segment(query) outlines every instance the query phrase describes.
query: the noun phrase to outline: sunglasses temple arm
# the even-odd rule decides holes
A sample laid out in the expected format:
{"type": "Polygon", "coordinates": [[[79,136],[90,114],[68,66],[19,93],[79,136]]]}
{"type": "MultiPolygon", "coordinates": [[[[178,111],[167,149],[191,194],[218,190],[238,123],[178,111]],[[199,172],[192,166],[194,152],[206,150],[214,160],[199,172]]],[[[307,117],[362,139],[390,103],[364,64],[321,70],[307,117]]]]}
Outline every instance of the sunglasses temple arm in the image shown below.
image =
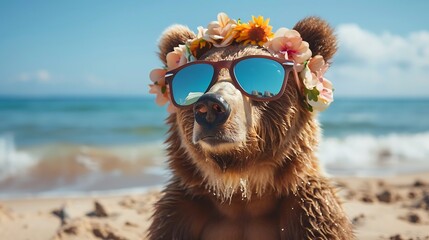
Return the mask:
{"type": "Polygon", "coordinates": [[[293,76],[296,82],[299,92],[302,94],[302,84],[299,77],[297,72],[295,66],[293,66],[292,69],[293,76]]]}

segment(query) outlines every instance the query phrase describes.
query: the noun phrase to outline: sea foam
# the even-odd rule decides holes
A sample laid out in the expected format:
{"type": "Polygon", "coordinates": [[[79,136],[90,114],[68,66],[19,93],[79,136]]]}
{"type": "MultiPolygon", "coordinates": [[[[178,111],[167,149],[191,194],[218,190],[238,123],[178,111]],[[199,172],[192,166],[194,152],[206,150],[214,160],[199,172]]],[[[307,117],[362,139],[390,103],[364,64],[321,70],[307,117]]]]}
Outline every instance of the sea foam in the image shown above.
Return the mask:
{"type": "Polygon", "coordinates": [[[4,134],[0,136],[0,181],[8,177],[21,173],[37,162],[36,158],[23,151],[17,151],[14,142],[14,138],[12,134],[4,134]]]}
{"type": "MultiPolygon", "coordinates": [[[[168,179],[170,173],[167,169],[165,152],[163,150],[166,146],[159,142],[133,145],[113,146],[107,146],[63,145],[59,144],[34,147],[30,149],[19,149],[15,147],[13,135],[4,133],[0,138],[0,198],[33,194],[37,195],[50,194],[62,194],[82,192],[87,193],[98,191],[113,191],[158,185],[168,179]]],[[[326,137],[322,139],[317,153],[323,166],[329,174],[339,176],[376,176],[415,172],[429,170],[429,132],[412,134],[361,135],[355,134],[342,137],[326,137]]]]}
{"type": "Polygon", "coordinates": [[[329,172],[340,175],[367,175],[390,174],[421,171],[429,169],[429,132],[424,133],[410,134],[391,134],[379,136],[369,135],[350,135],[342,138],[334,137],[330,137],[323,139],[319,147],[319,157],[322,163],[329,172]]]}

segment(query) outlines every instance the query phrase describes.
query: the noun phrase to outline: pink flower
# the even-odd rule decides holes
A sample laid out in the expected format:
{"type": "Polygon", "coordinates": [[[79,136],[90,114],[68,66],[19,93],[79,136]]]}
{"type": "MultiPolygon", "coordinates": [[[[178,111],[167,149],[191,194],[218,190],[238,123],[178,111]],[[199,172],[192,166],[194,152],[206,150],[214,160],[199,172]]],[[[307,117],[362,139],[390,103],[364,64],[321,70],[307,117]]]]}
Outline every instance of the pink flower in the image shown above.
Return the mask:
{"type": "Polygon", "coordinates": [[[208,29],[204,33],[203,39],[211,43],[216,47],[224,47],[230,45],[234,40],[235,35],[234,30],[237,24],[235,20],[229,18],[226,13],[220,12],[217,17],[217,21],[213,21],[208,25],[208,29]]]}
{"type": "Polygon", "coordinates": [[[332,82],[325,78],[323,78],[321,89],[318,89],[320,93],[319,98],[321,98],[322,102],[329,105],[334,100],[333,97],[332,82]]]}
{"type": "Polygon", "coordinates": [[[317,87],[319,93],[318,97],[318,101],[308,100],[308,102],[312,107],[315,110],[320,112],[325,110],[330,104],[333,100],[333,96],[332,83],[324,77],[323,80],[317,87]]]}
{"type": "Polygon", "coordinates": [[[167,65],[167,70],[171,70],[183,65],[187,63],[188,62],[188,58],[187,58],[189,54],[187,54],[188,50],[186,45],[179,45],[179,47],[175,47],[174,50],[175,51],[170,52],[166,55],[167,65]]]}
{"type": "Polygon", "coordinates": [[[179,45],[179,47],[175,47],[173,51],[168,53],[166,57],[167,63],[167,69],[156,69],[152,70],[150,74],[150,78],[153,83],[149,85],[149,93],[156,94],[156,103],[161,106],[165,105],[168,101],[170,103],[167,108],[168,113],[173,113],[176,111],[176,107],[171,103],[169,86],[165,83],[165,75],[168,70],[171,70],[183,65],[188,62],[193,60],[188,47],[185,45],[179,45]]]}
{"type": "Polygon", "coordinates": [[[323,76],[326,71],[329,67],[329,63],[328,65],[324,60],[323,56],[320,55],[316,55],[309,60],[308,65],[311,71],[317,73],[318,76],[323,76]]]}
{"type": "Polygon", "coordinates": [[[321,55],[317,55],[309,60],[304,69],[300,74],[300,76],[303,80],[305,86],[311,93],[318,92],[317,101],[307,95],[308,104],[312,106],[314,110],[321,111],[325,110],[330,104],[333,100],[333,92],[332,83],[327,79],[323,76],[329,67],[329,64],[325,62],[321,55]]]}
{"type": "MultiPolygon", "coordinates": [[[[156,94],[156,103],[161,106],[165,105],[166,103],[170,101],[171,103],[169,88],[165,81],[165,74],[167,70],[163,69],[153,69],[150,74],[150,78],[153,83],[149,85],[150,91],[149,89],[149,93],[156,94]]],[[[173,104],[170,103],[168,107],[167,106],[167,110],[170,114],[176,111],[176,109],[173,104]]]]}
{"type": "Polygon", "coordinates": [[[266,43],[265,46],[271,53],[281,55],[278,57],[283,57],[284,59],[293,60],[298,64],[302,64],[311,57],[312,53],[307,42],[303,41],[299,33],[295,30],[290,30],[286,28],[281,28],[276,31],[273,39],[266,43]]]}
{"type": "Polygon", "coordinates": [[[320,55],[316,55],[318,56],[313,57],[309,60],[307,64],[304,64],[304,68],[303,69],[300,73],[300,77],[302,78],[303,82],[307,89],[312,89],[317,86],[321,78],[323,80],[323,76],[330,64],[326,64],[322,56],[320,55]]]}

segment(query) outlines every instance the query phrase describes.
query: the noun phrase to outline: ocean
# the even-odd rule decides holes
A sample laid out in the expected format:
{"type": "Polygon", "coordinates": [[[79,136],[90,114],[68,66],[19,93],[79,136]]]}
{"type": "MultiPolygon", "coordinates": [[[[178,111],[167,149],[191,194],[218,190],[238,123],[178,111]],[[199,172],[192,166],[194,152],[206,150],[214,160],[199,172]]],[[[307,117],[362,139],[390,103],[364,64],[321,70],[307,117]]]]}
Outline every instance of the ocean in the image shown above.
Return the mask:
{"type": "MultiPolygon", "coordinates": [[[[59,196],[126,191],[141,191],[146,188],[163,185],[168,178],[169,172],[165,166],[165,155],[163,142],[168,128],[164,121],[167,116],[166,109],[155,105],[153,98],[0,98],[0,198],[31,196],[59,196]]],[[[323,130],[323,136],[319,149],[318,155],[325,170],[328,174],[336,176],[377,176],[429,170],[429,99],[361,99],[337,98],[330,108],[318,116],[323,130]]]]}

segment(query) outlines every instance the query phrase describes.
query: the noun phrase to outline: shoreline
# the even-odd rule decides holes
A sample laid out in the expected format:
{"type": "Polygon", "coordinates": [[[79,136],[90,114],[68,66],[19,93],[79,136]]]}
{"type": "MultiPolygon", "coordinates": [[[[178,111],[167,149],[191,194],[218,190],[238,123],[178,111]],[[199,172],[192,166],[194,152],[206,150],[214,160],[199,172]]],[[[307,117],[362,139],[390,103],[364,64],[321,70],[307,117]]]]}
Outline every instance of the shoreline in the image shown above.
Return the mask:
{"type": "MultiPolygon", "coordinates": [[[[159,198],[161,188],[158,186],[154,188],[147,188],[141,192],[126,192],[111,194],[98,194],[79,196],[36,197],[22,198],[0,199],[0,239],[97,239],[108,236],[114,239],[145,239],[146,230],[149,226],[153,203],[159,198]],[[68,216],[66,224],[62,226],[58,214],[63,208],[68,216]],[[100,206],[96,210],[95,202],[100,206]]],[[[357,239],[429,239],[429,171],[424,172],[384,177],[330,177],[339,189],[338,194],[343,201],[344,208],[355,227],[357,239]]]]}
{"type": "Polygon", "coordinates": [[[34,194],[16,194],[8,196],[8,195],[0,196],[0,203],[3,201],[10,201],[33,200],[49,200],[58,199],[56,200],[65,199],[77,199],[94,198],[98,198],[121,197],[127,195],[144,195],[153,192],[161,191],[164,185],[160,184],[156,185],[137,187],[132,187],[110,190],[80,191],[72,192],[74,191],[64,192],[55,191],[49,192],[45,192],[34,194]]]}

